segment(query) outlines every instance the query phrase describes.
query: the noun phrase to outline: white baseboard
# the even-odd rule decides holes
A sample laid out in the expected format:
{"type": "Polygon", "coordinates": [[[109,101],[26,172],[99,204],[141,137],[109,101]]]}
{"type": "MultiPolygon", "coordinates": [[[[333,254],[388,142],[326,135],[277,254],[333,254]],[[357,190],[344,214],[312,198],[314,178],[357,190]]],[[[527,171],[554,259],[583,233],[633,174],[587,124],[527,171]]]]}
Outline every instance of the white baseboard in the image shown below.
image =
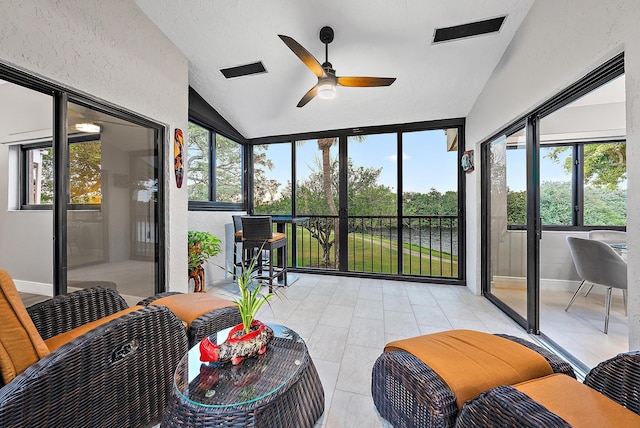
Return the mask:
{"type": "MultiPolygon", "coordinates": [[[[540,289],[548,291],[558,291],[575,292],[581,281],[572,280],[546,279],[540,279],[540,289]]],[[[526,290],[526,278],[522,277],[496,276],[493,279],[493,287],[497,288],[517,290],[519,289],[526,290]]],[[[592,294],[604,294],[606,288],[597,286],[593,288],[592,294]]],[[[586,293],[586,288],[584,290],[586,293]]]]}
{"type": "Polygon", "coordinates": [[[52,284],[29,281],[19,280],[13,279],[16,286],[16,289],[20,292],[37,294],[52,297],[53,295],[53,286],[52,284]]]}

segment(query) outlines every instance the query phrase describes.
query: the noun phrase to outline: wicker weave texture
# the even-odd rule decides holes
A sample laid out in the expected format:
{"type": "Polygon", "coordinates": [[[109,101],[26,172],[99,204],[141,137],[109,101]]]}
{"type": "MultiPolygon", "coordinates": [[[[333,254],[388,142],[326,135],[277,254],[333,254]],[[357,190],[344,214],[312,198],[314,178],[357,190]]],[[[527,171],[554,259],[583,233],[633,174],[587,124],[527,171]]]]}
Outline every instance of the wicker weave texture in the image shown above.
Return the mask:
{"type": "Polygon", "coordinates": [[[273,225],[271,216],[241,216],[243,239],[246,241],[256,241],[260,242],[266,240],[271,239],[273,234],[273,225]]]}
{"type": "Polygon", "coordinates": [[[102,318],[128,308],[127,303],[117,291],[111,288],[97,287],[80,290],[64,295],[57,296],[53,298],[31,306],[27,310],[41,336],[45,340],[85,324],[102,318]]]}
{"type": "Polygon", "coordinates": [[[433,370],[418,358],[404,351],[383,352],[374,364],[372,374],[372,394],[374,403],[381,416],[391,423],[394,427],[411,428],[426,427],[443,428],[453,426],[458,412],[455,397],[449,388],[433,370]]]}
{"type": "Polygon", "coordinates": [[[456,428],[516,427],[521,428],[571,428],[570,424],[521,392],[510,386],[501,386],[485,392],[465,404],[456,422],[456,428]]]}
{"type": "MultiPolygon", "coordinates": [[[[200,406],[184,399],[174,389],[160,427],[273,427],[294,427],[298,428],[313,427],[324,411],[324,392],[316,369],[305,347],[305,356],[302,360],[300,368],[294,376],[282,387],[276,392],[252,403],[222,408],[200,406]]],[[[277,343],[277,350],[279,354],[274,356],[274,361],[288,359],[282,358],[283,353],[290,352],[299,353],[299,343],[286,339],[273,338],[277,343]]],[[[270,346],[266,352],[274,352],[274,348],[270,346]]],[[[291,370],[289,365],[281,370],[291,370]]]]}
{"type": "MultiPolygon", "coordinates": [[[[414,427],[452,427],[455,423],[458,412],[455,395],[437,373],[415,356],[403,351],[384,352],[375,362],[372,373],[372,389],[373,401],[381,416],[391,423],[395,427],[409,428],[414,427]]],[[[541,354],[548,361],[554,373],[564,373],[575,378],[575,374],[571,366],[556,355],[541,347],[519,338],[507,335],[497,335],[523,345],[541,354]]]]}
{"type": "Polygon", "coordinates": [[[605,395],[636,413],[640,415],[640,351],[623,353],[601,363],[590,371],[586,377],[584,383],[599,392],[605,395]]]}
{"type": "Polygon", "coordinates": [[[140,309],[104,324],[64,345],[29,368],[11,382],[0,389],[0,427],[134,427],[144,425],[159,418],[166,405],[172,385],[173,373],[181,357],[187,350],[187,338],[181,323],[166,307],[159,306],[140,309]]]}

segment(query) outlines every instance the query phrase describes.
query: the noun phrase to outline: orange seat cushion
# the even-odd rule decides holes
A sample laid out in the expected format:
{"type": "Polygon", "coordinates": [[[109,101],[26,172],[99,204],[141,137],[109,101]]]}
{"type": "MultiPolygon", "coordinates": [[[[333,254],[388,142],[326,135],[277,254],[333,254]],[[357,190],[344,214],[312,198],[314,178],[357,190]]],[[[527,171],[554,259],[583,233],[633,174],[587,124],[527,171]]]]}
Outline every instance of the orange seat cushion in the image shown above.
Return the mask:
{"type": "Polygon", "coordinates": [[[154,305],[163,305],[168,307],[178,318],[187,323],[187,329],[193,321],[203,315],[214,310],[226,307],[238,307],[235,303],[225,299],[204,293],[189,293],[187,294],[178,294],[172,295],[158,299],[149,304],[154,305]]]}
{"type": "Polygon", "coordinates": [[[390,342],[385,348],[385,352],[396,350],[405,350],[421,360],[439,375],[455,395],[457,407],[461,409],[464,403],[485,391],[501,385],[512,385],[528,380],[545,376],[553,373],[552,368],[543,356],[518,343],[491,334],[468,330],[453,330],[390,342]]]}
{"type": "Polygon", "coordinates": [[[139,309],[143,308],[145,306],[133,306],[135,307],[128,308],[113,314],[88,323],[73,329],[69,330],[64,333],[51,337],[45,341],[47,347],[52,352],[61,346],[82,335],[90,331],[103,324],[139,309]]]}
{"type": "Polygon", "coordinates": [[[0,323],[1,327],[0,342],[0,373],[3,383],[7,384],[27,368],[49,353],[48,349],[30,317],[9,274],[4,270],[0,269],[0,323]]]}
{"type": "Polygon", "coordinates": [[[532,380],[515,385],[514,387],[562,418],[574,427],[591,428],[614,427],[640,427],[640,416],[617,403],[604,395],[564,374],[554,374],[538,379],[532,380]]]}
{"type": "MultiPolygon", "coordinates": [[[[286,234],[281,232],[274,232],[271,238],[266,241],[269,242],[274,242],[282,239],[286,239],[286,234]]],[[[255,240],[251,239],[243,238],[243,241],[253,241],[255,240]]],[[[236,232],[239,233],[242,235],[242,232],[236,232]]]]}

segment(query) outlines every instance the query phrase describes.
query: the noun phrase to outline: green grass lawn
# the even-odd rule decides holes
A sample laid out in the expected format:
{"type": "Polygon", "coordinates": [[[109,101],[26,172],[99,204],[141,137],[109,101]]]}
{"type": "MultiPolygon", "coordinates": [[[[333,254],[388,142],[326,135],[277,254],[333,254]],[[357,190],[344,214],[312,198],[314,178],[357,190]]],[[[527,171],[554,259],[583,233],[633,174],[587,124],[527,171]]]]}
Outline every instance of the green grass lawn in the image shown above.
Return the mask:
{"type": "MultiPolygon", "coordinates": [[[[398,274],[398,250],[397,243],[387,238],[371,235],[351,232],[348,236],[349,265],[348,270],[352,272],[359,272],[393,274],[398,274]]],[[[403,244],[403,274],[411,275],[445,277],[457,277],[458,265],[458,260],[457,256],[412,244],[403,244]]],[[[325,267],[322,262],[322,251],[316,239],[311,237],[309,231],[299,228],[297,236],[297,267],[306,267],[335,268],[335,245],[331,248],[330,267],[325,267]]],[[[290,250],[289,259],[289,266],[293,266],[293,256],[290,250]]],[[[287,234],[291,240],[291,226],[287,225],[287,234]]],[[[291,247],[291,241],[289,241],[289,250],[291,247]]]]}

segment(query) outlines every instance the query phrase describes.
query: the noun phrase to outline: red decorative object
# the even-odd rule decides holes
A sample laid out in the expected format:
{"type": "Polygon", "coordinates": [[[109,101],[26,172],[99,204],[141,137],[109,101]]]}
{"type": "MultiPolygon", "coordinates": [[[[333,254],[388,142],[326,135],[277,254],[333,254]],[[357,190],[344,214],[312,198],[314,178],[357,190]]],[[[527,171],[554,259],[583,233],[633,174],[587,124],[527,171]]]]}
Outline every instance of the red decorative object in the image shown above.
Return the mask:
{"type": "Polygon", "coordinates": [[[264,354],[267,344],[273,339],[274,335],[273,330],[258,320],[252,320],[250,332],[245,334],[243,324],[239,324],[232,328],[225,342],[219,345],[212,343],[208,337],[202,340],[200,344],[200,360],[204,362],[218,362],[222,363],[230,361],[234,365],[239,364],[243,359],[258,355],[264,354]]]}
{"type": "Polygon", "coordinates": [[[181,129],[176,128],[174,134],[174,165],[176,180],[177,187],[181,189],[182,185],[184,172],[183,161],[183,144],[184,146],[183,138],[183,134],[181,129]]]}

